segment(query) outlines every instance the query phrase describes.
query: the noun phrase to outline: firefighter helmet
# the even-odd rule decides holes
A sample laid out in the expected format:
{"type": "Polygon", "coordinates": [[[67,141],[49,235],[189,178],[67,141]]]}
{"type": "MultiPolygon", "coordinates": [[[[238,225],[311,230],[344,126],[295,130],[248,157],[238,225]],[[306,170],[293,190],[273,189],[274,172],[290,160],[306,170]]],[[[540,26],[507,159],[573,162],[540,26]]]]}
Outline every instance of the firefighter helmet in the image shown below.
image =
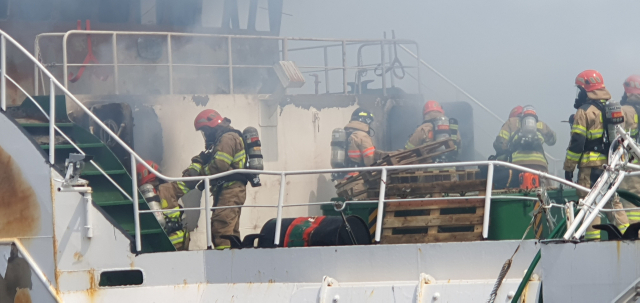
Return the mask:
{"type": "Polygon", "coordinates": [[[436,101],[430,100],[431,101],[427,101],[424,106],[423,115],[425,115],[430,112],[435,111],[445,114],[440,104],[436,101]]]}
{"type": "Polygon", "coordinates": [[[632,75],[626,79],[623,85],[624,85],[624,89],[626,94],[640,94],[640,76],[638,75],[632,75]]]}
{"type": "Polygon", "coordinates": [[[208,126],[212,128],[217,126],[222,122],[224,118],[215,110],[211,109],[206,109],[199,113],[196,118],[194,122],[194,126],[197,132],[199,130],[204,126],[208,126]]]}
{"type": "Polygon", "coordinates": [[[594,70],[585,70],[578,75],[575,80],[575,84],[583,88],[587,92],[588,92],[600,89],[605,88],[605,87],[602,75],[598,71],[594,70]]]}
{"type": "MultiPolygon", "coordinates": [[[[148,170],[146,166],[145,167],[142,163],[138,163],[136,167],[137,177],[139,183],[138,186],[142,185],[155,180],[157,177],[156,175],[148,170]]],[[[159,172],[160,169],[158,165],[154,162],[150,160],[146,160],[148,161],[145,161],[150,167],[159,172]]]]}
{"type": "Polygon", "coordinates": [[[363,122],[369,125],[374,121],[374,117],[372,113],[362,108],[357,108],[353,113],[351,117],[351,121],[358,121],[363,122]]]}
{"type": "Polygon", "coordinates": [[[510,111],[509,118],[517,117],[521,116],[523,111],[523,107],[519,105],[515,107],[510,111]]]}

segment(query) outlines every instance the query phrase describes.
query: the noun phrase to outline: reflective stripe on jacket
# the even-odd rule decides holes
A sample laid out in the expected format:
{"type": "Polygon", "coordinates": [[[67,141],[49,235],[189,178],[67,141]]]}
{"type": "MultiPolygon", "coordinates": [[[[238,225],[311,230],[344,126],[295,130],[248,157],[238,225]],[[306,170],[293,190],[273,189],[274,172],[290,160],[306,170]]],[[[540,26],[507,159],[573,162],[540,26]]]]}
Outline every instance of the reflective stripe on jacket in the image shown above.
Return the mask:
{"type": "MultiPolygon", "coordinates": [[[[563,169],[566,171],[574,171],[576,167],[599,167],[607,163],[607,157],[606,152],[602,153],[594,151],[585,151],[585,145],[588,140],[596,140],[602,138],[604,134],[604,126],[602,112],[595,106],[591,104],[585,104],[579,108],[574,116],[574,122],[571,131],[571,137],[565,160],[563,169]]],[[[600,100],[603,104],[608,100],[600,100]]]]}
{"type": "MultiPolygon", "coordinates": [[[[511,153],[511,162],[515,164],[524,165],[533,165],[546,167],[548,166],[547,161],[542,148],[539,150],[511,150],[514,146],[510,146],[514,141],[518,139],[518,135],[520,128],[520,118],[516,117],[512,117],[504,123],[500,131],[493,144],[495,150],[498,155],[511,153]]],[[[554,131],[545,123],[538,120],[537,127],[538,136],[542,143],[551,146],[555,145],[557,139],[554,131]]]]}

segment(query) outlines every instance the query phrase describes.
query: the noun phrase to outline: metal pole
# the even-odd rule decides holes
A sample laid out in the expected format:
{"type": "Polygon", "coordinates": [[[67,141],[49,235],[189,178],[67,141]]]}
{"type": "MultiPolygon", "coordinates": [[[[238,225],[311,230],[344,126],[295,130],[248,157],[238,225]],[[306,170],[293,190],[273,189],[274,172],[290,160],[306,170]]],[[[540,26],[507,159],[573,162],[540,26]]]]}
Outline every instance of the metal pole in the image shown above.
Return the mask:
{"type": "Polygon", "coordinates": [[[212,212],[211,208],[212,206],[211,201],[210,186],[210,182],[209,178],[204,180],[205,188],[204,192],[205,196],[205,206],[206,226],[207,248],[209,249],[213,249],[214,247],[212,236],[211,220],[212,212]]]}
{"type": "Polygon", "coordinates": [[[377,213],[376,223],[375,240],[376,243],[380,243],[381,239],[382,226],[384,211],[384,202],[386,189],[387,171],[384,167],[381,173],[381,178],[379,195],[377,213]]]}
{"type": "Polygon", "coordinates": [[[331,93],[330,92],[329,79],[328,68],[328,48],[326,47],[324,47],[324,57],[325,75],[325,89],[327,94],[331,93]]]}
{"type": "Polygon", "coordinates": [[[112,47],[114,66],[114,78],[115,94],[119,94],[119,90],[118,85],[119,87],[118,80],[118,69],[117,48],[117,42],[116,33],[113,33],[112,40],[112,47]]]}
{"type": "Polygon", "coordinates": [[[288,40],[287,38],[283,38],[282,41],[282,45],[283,61],[288,61],[288,40]]]}
{"type": "Polygon", "coordinates": [[[229,87],[229,93],[232,94],[234,93],[233,76],[233,72],[232,47],[231,42],[232,40],[230,35],[228,38],[228,54],[229,74],[229,82],[230,80],[229,87]]]}
{"type": "Polygon", "coordinates": [[[489,227],[490,215],[491,201],[493,182],[494,165],[489,163],[488,167],[487,178],[485,198],[484,214],[483,223],[483,230],[482,232],[484,240],[488,238],[489,227]]]}
{"type": "MultiPolygon", "coordinates": [[[[391,65],[393,62],[393,46],[390,42],[388,45],[388,58],[391,69],[395,67],[391,65]]],[[[396,70],[392,70],[390,76],[391,87],[395,87],[395,78],[393,72],[396,70]]],[[[395,40],[395,33],[392,37],[393,40],[395,40]]],[[[386,41],[386,31],[384,36],[385,38],[386,41]]],[[[398,55],[396,54],[395,54],[396,56],[398,55]]]]}
{"type": "Polygon", "coordinates": [[[578,239],[584,234],[595,218],[595,217],[599,215],[600,211],[609,200],[616,194],[616,190],[619,186],[624,178],[624,172],[620,172],[616,178],[615,182],[605,195],[583,221],[580,227],[573,236],[576,239],[578,239]]]}
{"type": "Polygon", "coordinates": [[[346,41],[344,40],[342,40],[342,57],[343,77],[343,93],[346,94],[347,94],[347,77],[346,58],[346,41]]]}
{"type": "Polygon", "coordinates": [[[280,244],[280,239],[282,220],[282,213],[284,198],[285,196],[286,176],[284,172],[282,172],[281,175],[281,180],[278,204],[277,209],[277,214],[275,231],[274,240],[274,245],[277,246],[280,244]]]}
{"type": "Polygon", "coordinates": [[[384,43],[383,41],[380,42],[381,50],[381,76],[382,82],[383,96],[386,96],[386,82],[385,63],[384,43]]]}
{"type": "Polygon", "coordinates": [[[55,114],[55,85],[52,78],[50,78],[50,92],[49,125],[49,161],[51,165],[55,165],[55,123],[56,119],[55,114]]]}
{"type": "MultiPolygon", "coordinates": [[[[420,63],[421,61],[420,56],[419,45],[415,43],[416,49],[417,68],[417,71],[418,91],[420,95],[422,92],[421,73],[421,67],[420,63]]],[[[402,44],[401,47],[403,47],[402,44]]]]}
{"type": "Polygon", "coordinates": [[[0,108],[4,111],[6,111],[6,54],[6,43],[5,36],[1,34],[0,39],[0,52],[2,53],[0,59],[0,71],[1,69],[0,86],[1,93],[0,100],[0,108]]]}
{"type": "Polygon", "coordinates": [[[136,160],[135,156],[132,154],[130,155],[131,159],[132,194],[134,217],[134,224],[135,232],[134,234],[135,238],[135,242],[136,252],[141,252],[142,250],[141,243],[141,239],[139,213],[138,187],[137,183],[136,160]]]}
{"type": "Polygon", "coordinates": [[[93,236],[92,221],[92,193],[93,192],[90,191],[83,193],[85,200],[85,234],[87,238],[92,238],[93,236]]]}
{"type": "Polygon", "coordinates": [[[172,49],[172,43],[171,34],[167,34],[168,47],[167,54],[168,54],[169,74],[169,94],[173,94],[174,89],[173,88],[173,70],[172,49]]]}
{"type": "MultiPolygon", "coordinates": [[[[38,68],[36,64],[34,64],[34,96],[37,96],[39,92],[39,88],[38,87],[39,83],[38,74],[38,68]]],[[[34,56],[36,59],[40,57],[39,44],[39,38],[37,35],[34,45],[34,56]]]]}

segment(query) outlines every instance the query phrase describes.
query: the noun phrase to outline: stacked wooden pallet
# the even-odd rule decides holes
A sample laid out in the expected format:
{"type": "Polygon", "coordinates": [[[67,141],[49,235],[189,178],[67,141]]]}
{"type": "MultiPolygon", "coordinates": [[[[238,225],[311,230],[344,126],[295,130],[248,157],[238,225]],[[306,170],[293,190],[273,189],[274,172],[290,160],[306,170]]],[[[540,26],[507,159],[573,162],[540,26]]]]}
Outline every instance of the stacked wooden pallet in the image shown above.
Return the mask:
{"type": "Polygon", "coordinates": [[[386,204],[381,243],[388,244],[413,243],[450,242],[473,241],[482,239],[484,208],[484,199],[463,199],[397,202],[386,204]]]}

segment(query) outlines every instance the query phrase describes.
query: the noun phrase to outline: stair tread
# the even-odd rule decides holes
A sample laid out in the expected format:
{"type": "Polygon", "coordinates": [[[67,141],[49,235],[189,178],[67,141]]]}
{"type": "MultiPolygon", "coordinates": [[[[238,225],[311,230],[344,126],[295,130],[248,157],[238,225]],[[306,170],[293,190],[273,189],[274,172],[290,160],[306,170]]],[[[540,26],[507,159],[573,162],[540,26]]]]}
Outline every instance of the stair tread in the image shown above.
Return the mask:
{"type": "MultiPolygon", "coordinates": [[[[23,127],[44,127],[48,128],[49,127],[49,123],[21,123],[23,124],[19,124],[23,127]]],[[[74,124],[72,123],[56,123],[55,125],[59,127],[73,127],[74,124]]]]}
{"type": "MultiPolygon", "coordinates": [[[[116,206],[125,205],[131,205],[133,201],[129,200],[114,200],[112,201],[96,202],[96,204],[102,207],[116,206]]],[[[140,204],[145,203],[143,200],[139,200],[138,203],[140,204]]]]}
{"type": "MultiPolygon", "coordinates": [[[[102,172],[101,172],[96,169],[94,170],[84,170],[81,174],[81,176],[85,176],[102,175],[102,172]]],[[[125,174],[128,172],[125,170],[104,170],[107,175],[125,174]]]]}
{"type": "MultiPolygon", "coordinates": [[[[79,143],[81,144],[76,143],[76,144],[80,149],[87,148],[94,148],[105,147],[105,143],[79,143]]],[[[55,146],[56,150],[59,149],[75,149],[74,145],[68,144],[58,144],[56,145],[55,146]]],[[[39,145],[44,149],[49,149],[51,145],[39,145]]]]}

